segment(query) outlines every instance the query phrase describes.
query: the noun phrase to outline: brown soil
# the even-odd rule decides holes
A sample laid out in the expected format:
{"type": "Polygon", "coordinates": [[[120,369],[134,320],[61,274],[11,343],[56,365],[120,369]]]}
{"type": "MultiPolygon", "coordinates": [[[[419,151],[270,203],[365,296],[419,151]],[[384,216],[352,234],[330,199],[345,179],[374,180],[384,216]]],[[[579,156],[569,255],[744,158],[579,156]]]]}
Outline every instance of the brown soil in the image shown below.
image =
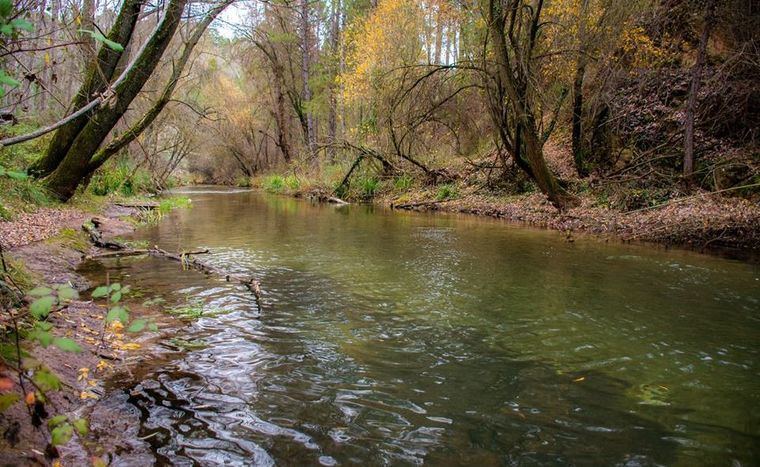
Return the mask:
{"type": "MultiPolygon", "coordinates": [[[[124,361],[128,354],[140,354],[146,351],[133,349],[124,342],[134,343],[135,339],[118,330],[109,330],[101,340],[105,307],[92,301],[76,300],[52,314],[50,319],[57,335],[73,338],[84,350],[78,353],[65,353],[51,346],[46,349],[34,347],[27,362],[36,361],[52,370],[61,380],[63,390],[51,393],[46,408],[49,415],[66,414],[73,418],[87,418],[90,423],[90,433],[83,440],[75,437],[67,444],[58,448],[62,465],[91,465],[93,456],[128,465],[151,464],[153,460],[148,444],[138,438],[139,416],[135,408],[126,403],[126,395],[119,393],[106,393],[103,387],[105,378],[126,368],[124,361]]],[[[28,270],[49,284],[68,283],[80,291],[91,287],[87,280],[74,271],[85,255],[98,252],[94,247],[73,244],[49,238],[67,227],[78,229],[89,216],[83,212],[67,209],[63,214],[45,209],[16,221],[0,224],[0,239],[14,246],[7,254],[25,265],[28,270]]],[[[47,465],[53,462],[44,452],[49,440],[48,430],[33,427],[26,406],[21,402],[8,409],[0,419],[0,465],[47,465]],[[19,442],[10,443],[14,437],[19,442]]],[[[101,230],[111,238],[133,231],[133,224],[120,218],[131,214],[133,210],[110,206],[104,213],[105,221],[101,230]]],[[[148,312],[132,306],[132,316],[139,316],[148,312]]],[[[136,339],[140,341],[151,340],[150,336],[136,339]]],[[[25,388],[28,393],[32,388],[27,381],[25,388]]],[[[19,390],[17,381],[13,390],[19,390]]]]}

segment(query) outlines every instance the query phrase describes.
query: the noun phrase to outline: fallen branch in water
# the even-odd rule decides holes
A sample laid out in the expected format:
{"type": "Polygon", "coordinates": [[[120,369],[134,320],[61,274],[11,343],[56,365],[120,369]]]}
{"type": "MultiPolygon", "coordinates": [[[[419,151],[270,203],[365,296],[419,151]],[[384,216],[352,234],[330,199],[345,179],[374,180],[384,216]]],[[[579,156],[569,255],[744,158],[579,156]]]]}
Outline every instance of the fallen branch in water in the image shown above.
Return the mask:
{"type": "Polygon", "coordinates": [[[260,308],[261,291],[259,282],[252,277],[227,272],[191,257],[195,255],[209,253],[208,249],[177,253],[168,252],[155,246],[148,249],[133,249],[121,243],[109,240],[104,240],[103,236],[98,227],[103,224],[103,219],[93,218],[90,223],[85,223],[82,228],[88,233],[93,244],[99,247],[116,250],[87,256],[90,259],[100,259],[104,258],[146,255],[165,258],[180,262],[183,268],[192,268],[208,274],[212,274],[223,277],[228,282],[233,282],[244,285],[255,297],[260,308]]]}
{"type": "MultiPolygon", "coordinates": [[[[90,255],[86,255],[85,259],[96,259],[122,257],[148,255],[160,256],[159,252],[154,249],[126,249],[128,250],[112,251],[90,255]]],[[[208,254],[210,250],[206,249],[201,250],[179,252],[179,256],[188,255],[208,254]]]]}
{"type": "Polygon", "coordinates": [[[391,208],[394,209],[410,210],[418,207],[422,207],[435,205],[456,200],[458,198],[453,198],[449,199],[441,200],[426,201],[409,203],[399,204],[391,204],[391,208]]]}

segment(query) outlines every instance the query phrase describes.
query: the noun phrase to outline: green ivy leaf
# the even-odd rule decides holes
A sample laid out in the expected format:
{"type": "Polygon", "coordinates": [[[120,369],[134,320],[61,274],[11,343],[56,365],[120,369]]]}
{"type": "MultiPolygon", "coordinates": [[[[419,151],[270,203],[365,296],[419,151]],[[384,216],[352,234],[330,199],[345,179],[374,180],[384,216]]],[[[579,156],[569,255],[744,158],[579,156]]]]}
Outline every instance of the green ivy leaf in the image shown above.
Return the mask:
{"type": "Polygon", "coordinates": [[[122,297],[122,293],[118,291],[112,294],[110,299],[112,303],[115,303],[119,302],[122,297]]]}
{"type": "Polygon", "coordinates": [[[36,371],[33,377],[33,381],[38,385],[43,392],[60,390],[61,386],[61,383],[58,377],[46,369],[41,369],[36,371]]]}
{"type": "Polygon", "coordinates": [[[34,317],[38,319],[42,319],[46,317],[50,312],[55,301],[55,297],[50,296],[46,296],[38,299],[30,305],[30,312],[34,317]]]}
{"type": "MultiPolygon", "coordinates": [[[[4,70],[0,70],[0,84],[6,85],[12,87],[19,86],[20,82],[11,77],[6,74],[4,70]]],[[[0,32],[2,32],[2,28],[0,28],[0,32]]]]}
{"type": "Polygon", "coordinates": [[[126,324],[129,320],[129,316],[125,307],[117,306],[110,309],[106,317],[106,322],[109,323],[116,321],[120,321],[122,324],[126,324]]]}
{"type": "Polygon", "coordinates": [[[79,32],[88,34],[96,41],[104,44],[111,49],[117,51],[122,52],[125,48],[120,44],[108,39],[101,33],[96,31],[92,31],[83,29],[78,29],[79,32]]]}
{"type": "Polygon", "coordinates": [[[41,286],[35,288],[28,292],[28,295],[35,297],[40,297],[48,295],[50,295],[53,291],[52,289],[47,287],[41,286]]]}
{"type": "Polygon", "coordinates": [[[40,329],[44,331],[49,331],[51,330],[53,326],[52,323],[44,322],[39,322],[35,324],[35,327],[40,329]]]}
{"type": "Polygon", "coordinates": [[[85,436],[88,432],[89,431],[88,424],[87,420],[83,419],[77,419],[72,422],[72,424],[77,431],[80,436],[85,436]]]}
{"type": "Polygon", "coordinates": [[[82,350],[81,346],[73,340],[69,338],[53,338],[53,345],[64,351],[69,352],[81,352],[82,350]]]}
{"type": "Polygon", "coordinates": [[[54,446],[58,446],[67,443],[71,438],[73,434],[73,427],[68,423],[66,423],[57,427],[51,431],[51,444],[54,446]]]}
{"type": "Polygon", "coordinates": [[[67,286],[62,286],[64,287],[59,288],[57,294],[60,300],[73,300],[79,298],[79,294],[76,290],[72,288],[67,286]]]}
{"type": "Polygon", "coordinates": [[[20,400],[20,395],[14,392],[12,393],[0,394],[0,413],[3,412],[20,400]]]}
{"type": "Polygon", "coordinates": [[[157,332],[158,330],[158,326],[154,323],[149,323],[148,326],[148,330],[152,332],[157,332]]]}
{"type": "Polygon", "coordinates": [[[28,174],[26,172],[14,171],[6,171],[6,176],[12,179],[17,180],[25,180],[29,178],[28,174]]]}
{"type": "Polygon", "coordinates": [[[59,415],[52,417],[48,422],[48,426],[51,430],[52,429],[66,421],[68,417],[65,415],[59,415]]]}
{"type": "Polygon", "coordinates": [[[104,297],[108,294],[109,290],[108,287],[104,286],[99,286],[91,294],[92,298],[99,298],[104,297]]]}
{"type": "Polygon", "coordinates": [[[121,289],[122,288],[120,283],[115,283],[110,286],[111,291],[120,291],[121,289]]]}
{"type": "Polygon", "coordinates": [[[144,319],[138,319],[133,321],[129,327],[128,326],[127,332],[134,333],[140,332],[141,331],[146,327],[147,321],[144,319]]]}
{"type": "Polygon", "coordinates": [[[24,19],[20,18],[16,18],[9,23],[13,28],[23,30],[30,32],[34,29],[32,23],[24,19]]]}
{"type": "Polygon", "coordinates": [[[30,338],[37,341],[43,348],[47,348],[53,341],[54,337],[50,332],[39,329],[35,329],[30,335],[30,338]]]}

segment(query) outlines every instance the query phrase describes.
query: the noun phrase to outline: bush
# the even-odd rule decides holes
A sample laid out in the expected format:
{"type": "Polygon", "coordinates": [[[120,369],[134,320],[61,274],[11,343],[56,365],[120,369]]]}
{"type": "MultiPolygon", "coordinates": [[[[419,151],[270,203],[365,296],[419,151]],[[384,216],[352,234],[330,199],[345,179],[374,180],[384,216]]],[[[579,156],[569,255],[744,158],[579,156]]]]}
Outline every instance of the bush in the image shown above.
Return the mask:
{"type": "Polygon", "coordinates": [[[445,184],[438,187],[436,198],[438,201],[442,201],[456,197],[457,193],[456,187],[452,184],[445,184]]]}
{"type": "Polygon", "coordinates": [[[397,177],[394,181],[394,185],[395,189],[402,191],[408,191],[412,187],[413,181],[412,177],[406,174],[397,177]]]}
{"type": "Polygon", "coordinates": [[[294,175],[290,175],[285,178],[284,181],[285,184],[289,189],[294,191],[299,189],[300,187],[300,182],[298,178],[294,175]]]}
{"type": "Polygon", "coordinates": [[[243,188],[247,188],[251,187],[251,182],[250,178],[241,176],[241,177],[236,178],[235,183],[234,181],[235,186],[243,188]]]}
{"type": "Polygon", "coordinates": [[[91,192],[99,196],[105,196],[111,194],[120,194],[126,196],[134,196],[140,193],[152,191],[153,185],[149,172],[140,169],[136,170],[123,163],[113,166],[103,167],[93,175],[89,187],[91,192]]]}
{"type": "Polygon", "coordinates": [[[273,193],[278,193],[282,192],[285,186],[285,181],[282,176],[276,175],[266,176],[263,182],[263,186],[266,191],[273,193]]]}
{"type": "Polygon", "coordinates": [[[360,195],[365,199],[370,199],[374,197],[378,190],[380,183],[375,177],[371,177],[369,178],[365,178],[360,180],[358,184],[360,195]]]}

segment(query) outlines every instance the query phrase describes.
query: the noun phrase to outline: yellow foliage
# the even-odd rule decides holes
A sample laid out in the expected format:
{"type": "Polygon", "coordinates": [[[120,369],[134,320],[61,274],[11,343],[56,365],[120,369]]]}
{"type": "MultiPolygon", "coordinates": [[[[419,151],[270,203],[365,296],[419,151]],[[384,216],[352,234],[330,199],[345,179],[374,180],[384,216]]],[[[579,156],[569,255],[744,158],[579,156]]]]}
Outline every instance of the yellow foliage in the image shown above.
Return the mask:
{"type": "Polygon", "coordinates": [[[381,0],[369,16],[350,25],[346,34],[347,54],[347,71],[337,78],[343,86],[345,98],[349,101],[365,97],[372,87],[377,85],[384,74],[397,68],[421,63],[424,55],[420,35],[424,25],[424,14],[418,3],[410,0],[381,0]]]}

